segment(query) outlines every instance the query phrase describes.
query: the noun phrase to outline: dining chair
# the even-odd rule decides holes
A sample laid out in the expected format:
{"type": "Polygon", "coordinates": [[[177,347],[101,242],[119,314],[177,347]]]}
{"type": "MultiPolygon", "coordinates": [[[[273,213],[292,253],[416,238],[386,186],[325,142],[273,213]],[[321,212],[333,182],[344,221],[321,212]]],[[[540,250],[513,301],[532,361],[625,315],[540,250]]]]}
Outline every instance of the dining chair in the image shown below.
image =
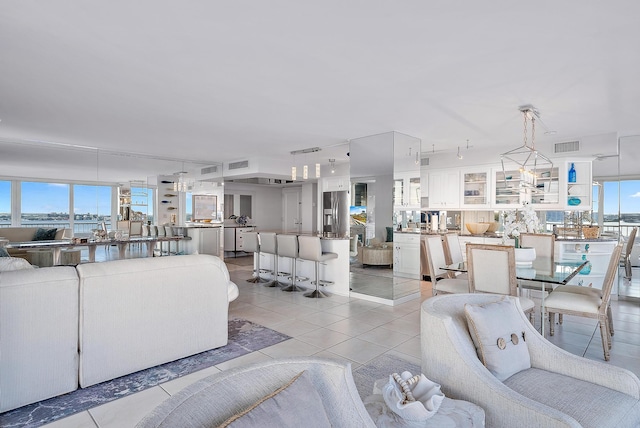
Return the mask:
{"type": "Polygon", "coordinates": [[[626,245],[625,251],[622,257],[621,262],[625,269],[625,273],[624,278],[627,279],[631,279],[632,275],[632,268],[631,255],[633,248],[637,231],[637,227],[633,227],[629,235],[626,245]]]}
{"type": "Polygon", "coordinates": [[[425,239],[427,258],[429,266],[429,274],[432,285],[432,291],[434,296],[443,293],[469,293],[469,281],[461,279],[453,279],[450,272],[440,268],[446,264],[445,254],[441,236],[430,236],[425,239]]]}
{"type": "Polygon", "coordinates": [[[517,297],[524,312],[529,315],[529,319],[533,323],[533,312],[536,304],[529,298],[518,296],[518,287],[515,258],[515,248],[511,246],[484,244],[473,244],[469,243],[466,247],[467,257],[467,266],[469,278],[469,288],[471,293],[486,293],[506,295],[517,297]]]}
{"type": "MultiPolygon", "coordinates": [[[[552,274],[555,243],[555,236],[551,234],[522,233],[519,239],[521,247],[535,248],[536,258],[544,256],[544,259],[549,261],[549,266],[543,266],[538,263],[535,270],[540,271],[548,269],[550,275],[552,274]]],[[[532,290],[542,290],[542,282],[520,280],[520,288],[527,291],[532,290]]],[[[549,292],[552,287],[545,287],[545,293],[549,292]]]]}
{"type": "Polygon", "coordinates": [[[551,292],[545,301],[545,311],[548,313],[550,326],[549,331],[552,337],[554,334],[555,314],[564,314],[597,319],[600,327],[605,362],[610,359],[610,350],[612,345],[611,338],[612,335],[609,323],[610,310],[609,306],[612,288],[617,277],[617,273],[620,256],[622,252],[622,244],[618,244],[614,249],[610,259],[603,283],[602,294],[590,293],[575,293],[563,291],[558,289],[551,292]]]}
{"type": "MultiPolygon", "coordinates": [[[[464,262],[464,256],[460,245],[459,236],[457,233],[450,233],[444,235],[444,240],[445,258],[448,264],[460,263],[464,262]]],[[[457,273],[455,277],[457,279],[463,279],[468,280],[468,273],[457,273]]]]}

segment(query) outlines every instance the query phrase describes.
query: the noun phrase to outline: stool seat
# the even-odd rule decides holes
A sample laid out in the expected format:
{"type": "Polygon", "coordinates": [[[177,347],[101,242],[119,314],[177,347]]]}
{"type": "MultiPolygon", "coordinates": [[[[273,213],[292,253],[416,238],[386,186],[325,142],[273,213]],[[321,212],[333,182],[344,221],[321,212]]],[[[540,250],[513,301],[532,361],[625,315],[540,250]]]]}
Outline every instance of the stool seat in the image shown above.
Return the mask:
{"type": "Polygon", "coordinates": [[[260,273],[268,273],[273,275],[273,279],[263,284],[266,287],[275,287],[282,284],[279,284],[277,276],[278,267],[277,244],[276,233],[270,232],[260,232],[259,235],[260,252],[272,255],[274,260],[273,265],[273,270],[264,269],[260,269],[260,273]]]}

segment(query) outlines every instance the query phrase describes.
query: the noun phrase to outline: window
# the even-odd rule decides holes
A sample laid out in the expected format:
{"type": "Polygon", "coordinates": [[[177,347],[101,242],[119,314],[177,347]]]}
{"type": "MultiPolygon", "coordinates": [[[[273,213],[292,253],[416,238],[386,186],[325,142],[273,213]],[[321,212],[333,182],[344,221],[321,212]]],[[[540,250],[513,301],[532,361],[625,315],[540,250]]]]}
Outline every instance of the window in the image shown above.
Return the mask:
{"type": "Polygon", "coordinates": [[[90,233],[92,229],[98,229],[103,220],[110,229],[111,217],[111,202],[112,186],[73,185],[74,197],[74,234],[83,233],[90,233]]]}
{"type": "Polygon", "coordinates": [[[11,181],[0,181],[0,227],[7,227],[11,225],[11,181]]]}
{"type": "Polygon", "coordinates": [[[21,224],[25,226],[33,226],[67,228],[70,227],[69,202],[69,193],[70,185],[65,183],[21,182],[21,224]]]}

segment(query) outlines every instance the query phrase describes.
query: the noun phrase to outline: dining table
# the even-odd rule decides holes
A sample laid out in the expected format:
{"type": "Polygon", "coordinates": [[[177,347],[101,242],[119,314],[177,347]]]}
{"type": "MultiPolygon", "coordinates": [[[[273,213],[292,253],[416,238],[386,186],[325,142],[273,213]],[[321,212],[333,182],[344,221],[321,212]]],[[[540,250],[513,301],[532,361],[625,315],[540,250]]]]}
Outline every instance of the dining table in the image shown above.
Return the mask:
{"type": "MultiPolygon", "coordinates": [[[[588,264],[588,261],[563,259],[539,256],[531,262],[523,263],[516,263],[516,276],[518,280],[535,282],[540,283],[541,295],[541,334],[545,336],[545,322],[546,316],[544,302],[547,284],[553,289],[555,286],[567,284],[572,279],[588,264]]],[[[455,263],[441,267],[442,270],[465,273],[468,271],[466,261],[455,263]]]]}

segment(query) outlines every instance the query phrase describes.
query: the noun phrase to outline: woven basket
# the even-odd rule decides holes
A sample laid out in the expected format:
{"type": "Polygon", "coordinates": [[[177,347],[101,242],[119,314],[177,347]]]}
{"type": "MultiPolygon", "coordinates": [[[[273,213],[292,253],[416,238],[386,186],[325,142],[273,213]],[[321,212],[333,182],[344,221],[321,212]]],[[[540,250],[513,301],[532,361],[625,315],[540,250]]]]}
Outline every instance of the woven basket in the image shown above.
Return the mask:
{"type": "Polygon", "coordinates": [[[600,229],[598,226],[591,226],[589,227],[583,227],[582,230],[584,238],[589,239],[595,239],[599,237],[600,229]]]}

